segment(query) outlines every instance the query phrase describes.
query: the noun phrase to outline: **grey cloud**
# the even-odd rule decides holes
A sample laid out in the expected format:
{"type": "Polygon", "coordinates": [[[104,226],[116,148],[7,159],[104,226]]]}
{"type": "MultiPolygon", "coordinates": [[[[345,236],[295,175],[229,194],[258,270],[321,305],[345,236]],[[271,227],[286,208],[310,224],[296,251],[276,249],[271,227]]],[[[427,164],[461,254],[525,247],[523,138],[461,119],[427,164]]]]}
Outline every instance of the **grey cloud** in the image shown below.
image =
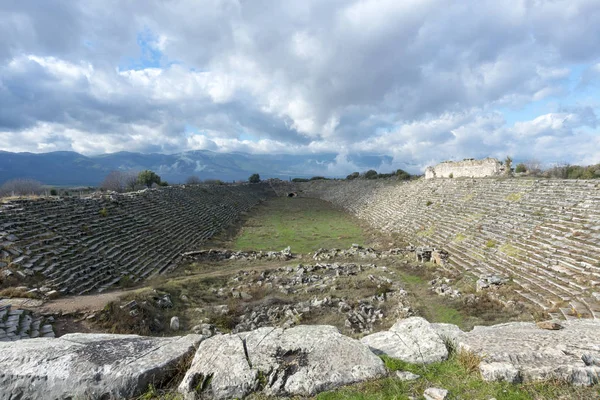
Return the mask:
{"type": "MultiPolygon", "coordinates": [[[[528,137],[505,123],[493,110],[499,106],[524,104],[549,94],[565,95],[565,69],[575,62],[599,62],[600,42],[590,39],[600,36],[600,5],[594,0],[520,1],[507,4],[491,0],[450,3],[439,0],[415,1],[336,1],[308,0],[302,2],[213,0],[198,1],[90,1],[86,3],[50,1],[8,1],[0,3],[0,135],[9,136],[2,149],[18,148],[13,137],[45,126],[45,146],[71,147],[87,152],[126,150],[170,152],[186,149],[191,143],[213,149],[231,148],[262,152],[267,145],[279,150],[288,146],[290,152],[345,151],[389,154],[395,163],[422,164],[434,157],[463,157],[520,152],[530,146],[564,146],[559,137],[580,135],[581,127],[597,127],[597,105],[561,105],[557,112],[571,115],[565,124],[552,124],[541,119],[519,126],[533,134],[528,137]],[[136,39],[144,31],[161,53],[162,76],[122,75],[129,60],[142,56],[136,39]],[[31,59],[15,68],[10,63],[28,56],[49,57],[76,67],[89,65],[93,70],[90,76],[60,77],[31,59]],[[189,141],[184,131],[189,124],[205,135],[189,141]],[[264,141],[259,144],[240,140],[245,133],[264,141]]],[[[582,79],[593,81],[595,69],[591,67],[582,79]]],[[[352,165],[351,156],[339,159],[339,166],[352,165]]],[[[30,138],[31,150],[41,151],[30,138]]]]}

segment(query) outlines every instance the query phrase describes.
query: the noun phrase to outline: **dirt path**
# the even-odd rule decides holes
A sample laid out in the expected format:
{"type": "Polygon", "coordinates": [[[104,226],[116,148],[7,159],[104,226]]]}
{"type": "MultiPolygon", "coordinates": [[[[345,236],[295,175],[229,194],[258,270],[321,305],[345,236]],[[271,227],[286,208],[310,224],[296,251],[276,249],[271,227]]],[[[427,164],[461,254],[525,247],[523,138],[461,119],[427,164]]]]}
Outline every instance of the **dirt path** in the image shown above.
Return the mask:
{"type": "MultiPolygon", "coordinates": [[[[24,299],[10,299],[9,303],[14,303],[13,306],[41,313],[82,313],[102,310],[108,303],[119,300],[120,297],[135,291],[143,290],[144,286],[125,290],[121,290],[95,294],[77,296],[77,295],[62,297],[54,300],[50,300],[42,303],[40,300],[24,299]]],[[[173,282],[206,277],[213,277],[233,275],[240,270],[253,270],[260,271],[277,268],[285,262],[273,262],[273,264],[261,265],[246,265],[203,272],[182,276],[171,277],[165,276],[160,278],[173,282]]]]}
{"type": "Polygon", "coordinates": [[[110,302],[118,300],[122,296],[131,291],[121,290],[89,295],[63,297],[54,300],[50,300],[39,306],[30,306],[24,305],[24,307],[41,313],[67,313],[84,312],[97,311],[101,310],[110,302]]]}

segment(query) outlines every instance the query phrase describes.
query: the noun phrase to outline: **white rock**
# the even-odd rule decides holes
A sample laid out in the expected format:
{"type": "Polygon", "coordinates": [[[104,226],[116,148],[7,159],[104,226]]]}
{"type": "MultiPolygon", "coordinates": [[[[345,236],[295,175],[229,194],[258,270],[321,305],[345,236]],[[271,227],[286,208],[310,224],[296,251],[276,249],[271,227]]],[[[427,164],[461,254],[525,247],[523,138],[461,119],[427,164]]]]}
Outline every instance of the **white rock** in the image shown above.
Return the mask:
{"type": "Polygon", "coordinates": [[[589,361],[594,357],[600,357],[600,321],[582,319],[570,321],[560,321],[565,329],[555,330],[539,329],[535,323],[515,322],[486,327],[477,326],[472,331],[462,334],[458,339],[458,347],[475,353],[482,357],[480,368],[484,379],[493,380],[514,380],[531,381],[553,379],[559,379],[578,385],[592,385],[599,382],[600,366],[589,361]]]}
{"type": "Polygon", "coordinates": [[[420,378],[420,375],[418,375],[408,371],[396,371],[396,376],[403,381],[411,381],[420,378]]]}
{"type": "Polygon", "coordinates": [[[135,397],[147,390],[149,384],[163,381],[173,378],[177,364],[185,357],[193,353],[202,336],[195,335],[167,338],[142,337],[135,335],[85,334],[66,334],[58,339],[48,338],[40,338],[7,343],[0,341],[0,364],[2,368],[0,375],[0,400],[20,398],[24,399],[109,398],[130,398],[135,397]]]}
{"type": "Polygon", "coordinates": [[[366,336],[361,339],[362,343],[370,347],[373,352],[377,354],[385,354],[391,357],[400,359],[407,362],[414,363],[421,363],[425,364],[445,360],[448,356],[448,351],[443,341],[433,328],[429,322],[420,317],[412,317],[407,319],[401,320],[392,326],[389,331],[380,332],[366,336]]]}
{"type": "Polygon", "coordinates": [[[258,388],[258,370],[251,368],[246,358],[244,344],[239,335],[217,335],[201,343],[193,360],[192,364],[178,388],[179,392],[184,394],[186,399],[194,399],[198,396],[205,398],[223,399],[242,398],[258,388]]]}
{"type": "Polygon", "coordinates": [[[446,389],[436,388],[429,388],[424,391],[424,398],[427,400],[443,400],[447,398],[448,392],[446,389]]]}
{"type": "Polygon", "coordinates": [[[277,396],[308,396],[340,386],[384,376],[386,372],[383,362],[366,347],[358,341],[340,334],[336,328],[331,326],[299,326],[285,330],[278,328],[261,328],[254,331],[231,335],[218,336],[204,341],[199,348],[195,358],[179,389],[187,398],[195,398],[194,388],[206,384],[201,396],[208,398],[221,399],[246,396],[253,391],[261,389],[268,395],[277,396]]]}
{"type": "Polygon", "coordinates": [[[174,331],[175,331],[179,330],[180,326],[179,318],[177,316],[173,316],[170,321],[170,329],[174,331]]]}
{"type": "Polygon", "coordinates": [[[481,373],[482,379],[489,381],[504,381],[512,383],[516,383],[520,382],[520,375],[518,369],[511,363],[498,362],[484,363],[486,362],[480,364],[479,368],[481,373]]]}

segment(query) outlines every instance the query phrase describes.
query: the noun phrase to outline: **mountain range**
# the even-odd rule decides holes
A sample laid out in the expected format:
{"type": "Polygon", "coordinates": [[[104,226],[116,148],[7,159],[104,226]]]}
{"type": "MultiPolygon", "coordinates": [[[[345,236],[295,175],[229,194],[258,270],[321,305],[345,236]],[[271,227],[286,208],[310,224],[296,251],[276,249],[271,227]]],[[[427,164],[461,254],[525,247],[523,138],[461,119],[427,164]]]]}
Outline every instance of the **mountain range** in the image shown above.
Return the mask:
{"type": "MultiPolygon", "coordinates": [[[[220,153],[204,150],[196,150],[173,154],[120,152],[91,156],[87,156],[74,152],[65,151],[44,153],[16,153],[0,151],[0,184],[8,180],[18,178],[28,178],[37,180],[47,185],[68,186],[98,186],[111,170],[132,170],[139,171],[147,169],[154,171],[163,179],[171,183],[183,183],[189,176],[196,176],[202,179],[219,179],[224,181],[245,180],[253,173],[259,173],[262,178],[278,178],[286,180],[295,177],[310,177],[316,175],[336,177],[327,167],[336,163],[337,154],[299,155],[276,154],[260,155],[241,153],[220,153]]],[[[348,157],[347,161],[364,170],[391,163],[391,157],[380,155],[359,155],[348,157]]]]}

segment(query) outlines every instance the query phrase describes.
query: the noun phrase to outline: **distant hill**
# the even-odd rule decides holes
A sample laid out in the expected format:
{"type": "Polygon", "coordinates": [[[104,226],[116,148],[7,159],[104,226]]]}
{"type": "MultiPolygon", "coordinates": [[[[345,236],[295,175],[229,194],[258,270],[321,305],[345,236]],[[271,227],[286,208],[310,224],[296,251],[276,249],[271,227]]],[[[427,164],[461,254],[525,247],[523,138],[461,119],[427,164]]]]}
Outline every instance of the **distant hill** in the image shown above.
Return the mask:
{"type": "MultiPolygon", "coordinates": [[[[75,152],[27,153],[15,153],[0,151],[0,184],[13,178],[29,178],[38,180],[45,184],[65,186],[97,186],[111,170],[152,170],[171,183],[183,183],[188,177],[194,175],[204,179],[220,179],[226,181],[246,179],[253,173],[258,173],[264,178],[310,177],[316,175],[327,175],[327,165],[335,162],[336,154],[302,155],[286,155],[282,154],[258,155],[243,153],[219,153],[201,150],[171,154],[149,154],[122,152],[92,156],[85,156],[75,152]]],[[[391,162],[390,156],[353,156],[351,160],[363,170],[375,168],[383,162],[391,162]]]]}

